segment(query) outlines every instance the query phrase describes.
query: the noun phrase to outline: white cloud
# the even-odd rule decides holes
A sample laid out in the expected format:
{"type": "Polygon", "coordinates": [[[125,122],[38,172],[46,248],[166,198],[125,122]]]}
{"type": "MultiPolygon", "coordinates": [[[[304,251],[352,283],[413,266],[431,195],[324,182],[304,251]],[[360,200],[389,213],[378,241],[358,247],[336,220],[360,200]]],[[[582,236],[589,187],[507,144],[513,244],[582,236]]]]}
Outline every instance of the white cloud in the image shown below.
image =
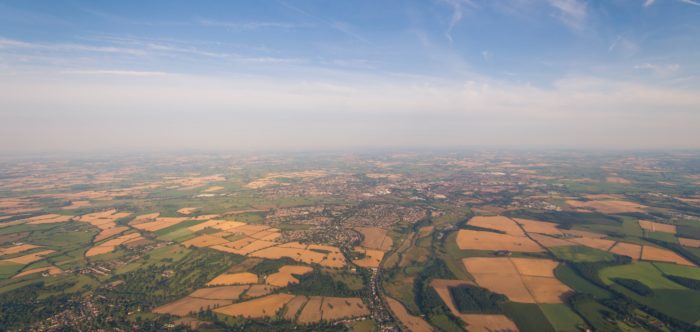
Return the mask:
{"type": "Polygon", "coordinates": [[[565,24],[571,28],[579,30],[583,28],[587,15],[588,9],[586,3],[580,0],[548,0],[550,5],[558,10],[557,18],[561,20],[565,24]]]}
{"type": "Polygon", "coordinates": [[[122,76],[145,77],[155,77],[168,75],[169,74],[164,72],[148,71],[121,70],[71,70],[61,72],[65,74],[88,75],[111,75],[122,76]]]}
{"type": "Polygon", "coordinates": [[[659,64],[646,63],[639,65],[635,65],[634,68],[640,70],[647,70],[651,71],[657,75],[661,77],[669,77],[674,75],[678,72],[680,68],[680,64],[659,64]]]}
{"type": "Polygon", "coordinates": [[[447,81],[425,77],[388,77],[384,75],[352,75],[329,78],[313,77],[294,80],[261,76],[234,78],[219,78],[179,75],[132,75],[127,71],[97,71],[93,78],[80,75],[25,74],[0,79],[0,151],[10,149],[130,147],[305,148],[386,145],[453,146],[482,144],[571,146],[584,147],[700,147],[700,95],[691,90],[587,77],[569,77],[558,81],[550,88],[493,81],[447,81]]]}
{"type": "Polygon", "coordinates": [[[700,6],[700,2],[692,0],[678,0],[681,2],[692,5],[699,6],[700,6]]]}
{"type": "Polygon", "coordinates": [[[451,44],[453,41],[452,32],[453,30],[463,18],[465,9],[464,6],[475,7],[474,3],[470,0],[441,0],[446,3],[452,7],[452,15],[448,24],[448,27],[445,35],[451,44]]]}
{"type": "Polygon", "coordinates": [[[643,4],[643,7],[648,7],[654,4],[656,0],[645,0],[643,4]]]}

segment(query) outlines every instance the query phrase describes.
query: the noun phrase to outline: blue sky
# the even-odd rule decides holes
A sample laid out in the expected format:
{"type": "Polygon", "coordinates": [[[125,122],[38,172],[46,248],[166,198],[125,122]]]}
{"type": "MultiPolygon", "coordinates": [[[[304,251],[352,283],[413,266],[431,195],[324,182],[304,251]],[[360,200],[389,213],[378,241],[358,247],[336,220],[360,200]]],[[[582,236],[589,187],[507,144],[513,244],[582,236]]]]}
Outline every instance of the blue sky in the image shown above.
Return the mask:
{"type": "Polygon", "coordinates": [[[464,0],[409,1],[0,1],[0,108],[2,151],[27,151],[118,148],[320,148],[376,146],[446,146],[503,145],[585,147],[700,147],[700,113],[700,0],[512,0],[490,1],[464,0]],[[119,136],[127,128],[132,138],[119,136]]]}

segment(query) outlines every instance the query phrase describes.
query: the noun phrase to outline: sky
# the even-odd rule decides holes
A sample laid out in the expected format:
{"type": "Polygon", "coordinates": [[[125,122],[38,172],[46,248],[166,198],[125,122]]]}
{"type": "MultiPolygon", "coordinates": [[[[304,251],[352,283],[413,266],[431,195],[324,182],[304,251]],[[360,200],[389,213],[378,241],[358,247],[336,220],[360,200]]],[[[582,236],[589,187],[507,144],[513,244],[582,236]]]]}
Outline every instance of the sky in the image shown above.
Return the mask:
{"type": "Polygon", "coordinates": [[[6,1],[0,0],[0,153],[77,152],[123,150],[312,150],[316,149],[510,147],[621,149],[700,149],[700,0],[386,0],[126,1],[6,1]]]}

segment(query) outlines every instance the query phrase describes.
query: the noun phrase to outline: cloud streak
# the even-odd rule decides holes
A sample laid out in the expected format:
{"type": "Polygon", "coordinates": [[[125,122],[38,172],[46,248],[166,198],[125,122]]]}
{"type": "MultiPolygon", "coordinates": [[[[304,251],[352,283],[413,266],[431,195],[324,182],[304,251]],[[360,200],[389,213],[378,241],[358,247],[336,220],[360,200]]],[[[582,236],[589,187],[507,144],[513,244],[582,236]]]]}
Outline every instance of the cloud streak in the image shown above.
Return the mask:
{"type": "Polygon", "coordinates": [[[583,28],[587,15],[588,9],[585,2],[578,0],[548,0],[550,5],[558,10],[557,18],[568,26],[574,29],[579,30],[583,28]]]}

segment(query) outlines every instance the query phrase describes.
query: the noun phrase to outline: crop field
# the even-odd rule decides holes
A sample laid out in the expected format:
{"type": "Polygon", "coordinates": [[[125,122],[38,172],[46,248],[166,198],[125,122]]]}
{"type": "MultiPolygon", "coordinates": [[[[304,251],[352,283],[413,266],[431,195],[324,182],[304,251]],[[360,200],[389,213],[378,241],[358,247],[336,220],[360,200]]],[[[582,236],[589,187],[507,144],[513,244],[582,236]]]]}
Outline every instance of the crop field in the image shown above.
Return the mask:
{"type": "Polygon", "coordinates": [[[509,235],[516,236],[525,236],[524,232],[518,225],[518,224],[509,218],[501,216],[476,216],[468,221],[468,225],[473,226],[490,229],[497,230],[509,235]]]}
{"type": "Polygon", "coordinates": [[[266,279],[266,283],[274,286],[281,287],[285,287],[291,283],[297,283],[300,281],[293,275],[303,275],[311,272],[313,268],[306,266],[301,266],[287,265],[281,267],[278,272],[268,275],[266,279]]]}
{"type": "Polygon", "coordinates": [[[641,245],[619,242],[610,249],[610,252],[620,255],[627,256],[635,260],[639,260],[641,257],[642,249],[641,245]]]}
{"type": "Polygon", "coordinates": [[[700,240],[696,239],[692,239],[680,237],[679,236],[678,240],[680,244],[684,246],[691,247],[700,248],[700,240]]]}
{"type": "Polygon", "coordinates": [[[305,296],[297,296],[290,300],[287,304],[285,308],[285,312],[283,317],[288,320],[292,321],[296,320],[297,315],[302,307],[306,304],[309,298],[305,296]]]}
{"type": "Polygon", "coordinates": [[[639,220],[639,223],[640,227],[648,231],[655,232],[661,232],[673,234],[676,234],[676,226],[674,225],[660,223],[646,220],[639,220]]]}
{"type": "Polygon", "coordinates": [[[511,319],[504,315],[486,314],[463,314],[459,316],[466,324],[468,331],[481,331],[485,332],[490,331],[518,331],[516,324],[511,319]]]}
{"type": "Polygon", "coordinates": [[[555,278],[553,271],[559,263],[554,261],[543,259],[515,258],[500,258],[472,257],[463,259],[466,268],[475,278],[477,284],[494,292],[506,295],[512,302],[531,303],[562,303],[564,295],[572,290],[555,278]]]}
{"type": "Polygon", "coordinates": [[[593,200],[587,201],[571,200],[567,200],[566,203],[571,206],[576,208],[589,209],[606,214],[626,213],[633,212],[644,212],[646,207],[643,205],[631,202],[619,200],[593,200]]]}
{"type": "Polygon", "coordinates": [[[323,297],[317,296],[311,296],[308,300],[301,311],[298,315],[298,321],[301,323],[305,323],[316,322],[321,321],[322,317],[322,311],[323,297]]]}
{"type": "Polygon", "coordinates": [[[523,236],[516,236],[505,234],[500,234],[486,231],[464,230],[459,230],[456,239],[459,249],[493,250],[491,251],[506,250],[516,252],[542,252],[545,250],[527,237],[523,236]]]}
{"type": "Polygon", "coordinates": [[[0,263],[4,262],[7,263],[19,264],[24,265],[32,263],[36,261],[42,260],[45,256],[49,255],[55,252],[54,250],[44,250],[36,252],[16,257],[0,260],[0,263]]]}
{"type": "Polygon", "coordinates": [[[26,244],[20,244],[9,247],[4,248],[0,248],[0,256],[11,255],[19,253],[36,248],[40,247],[35,245],[24,243],[26,244]]]}
{"type": "Polygon", "coordinates": [[[281,293],[266,296],[217,308],[213,310],[218,313],[230,316],[241,316],[251,318],[257,318],[272,317],[276,315],[278,311],[282,309],[286,304],[294,298],[294,295],[281,293]]]}
{"type": "Polygon", "coordinates": [[[360,298],[327,297],[324,297],[321,307],[323,320],[331,321],[341,319],[365,316],[369,314],[368,308],[367,307],[360,298]]]}
{"type": "Polygon", "coordinates": [[[365,255],[365,257],[358,259],[353,260],[353,263],[359,266],[364,267],[378,267],[384,256],[384,251],[378,250],[367,249],[360,247],[355,247],[354,251],[361,253],[365,255]]]}
{"type": "Polygon", "coordinates": [[[130,159],[43,166],[30,172],[0,164],[0,193],[11,197],[0,200],[0,330],[47,329],[51,323],[61,330],[168,330],[180,323],[204,330],[348,330],[475,331],[510,330],[531,331],[638,330],[650,323],[663,331],[683,331],[700,320],[700,291],[695,289],[700,279],[700,239],[700,206],[677,199],[700,197],[693,187],[682,180],[693,164],[678,164],[640,154],[630,158],[645,159],[649,172],[637,170],[620,156],[580,157],[574,151],[561,158],[473,152],[434,158],[408,154],[337,157],[255,155],[217,159],[192,158],[186,154],[162,163],[156,156],[130,159]],[[2,187],[9,181],[21,189],[39,179],[36,175],[66,166],[74,171],[55,183],[60,189],[15,190],[2,187]],[[106,162],[110,166],[102,172],[82,174],[82,164],[103,169],[106,162]],[[630,183],[605,182],[607,176],[626,178],[630,183]],[[31,209],[25,213],[5,213],[14,209],[31,209]],[[122,174],[121,163],[130,165],[122,174]]]}
{"type": "Polygon", "coordinates": [[[189,297],[196,298],[206,299],[211,300],[235,300],[239,299],[242,294],[249,289],[250,286],[244,285],[236,285],[232,286],[226,286],[212,287],[202,288],[195,291],[189,295],[189,297]]]}
{"type": "Polygon", "coordinates": [[[518,218],[514,218],[515,221],[522,226],[524,230],[528,233],[536,233],[550,235],[562,235],[563,233],[557,226],[557,224],[553,223],[533,220],[518,218]]]}
{"type": "Polygon", "coordinates": [[[387,234],[386,230],[380,228],[374,227],[359,227],[354,228],[364,236],[363,241],[361,245],[362,246],[369,249],[373,249],[385,251],[389,250],[392,246],[393,242],[391,238],[387,234]]]}
{"type": "Polygon", "coordinates": [[[407,327],[410,331],[421,332],[427,332],[432,331],[432,327],[425,320],[420,317],[412,315],[408,312],[402,303],[390,297],[387,297],[386,299],[389,306],[392,311],[403,325],[407,327]]]}
{"type": "Polygon", "coordinates": [[[168,314],[178,316],[186,316],[204,309],[210,308],[213,309],[230,304],[230,300],[205,299],[203,298],[186,297],[176,301],[153,309],[153,312],[161,314],[168,314]]]}
{"type": "Polygon", "coordinates": [[[20,273],[16,274],[13,278],[21,278],[21,277],[35,274],[40,273],[50,275],[57,275],[62,273],[63,272],[60,268],[53,266],[50,266],[46,267],[42,267],[25,270],[20,273]]]}
{"type": "Polygon", "coordinates": [[[138,233],[130,233],[111,240],[105,242],[91,248],[85,253],[85,257],[90,257],[112,252],[116,247],[120,245],[138,241],[144,238],[138,233]]]}
{"type": "Polygon", "coordinates": [[[248,272],[240,272],[242,273],[224,274],[220,275],[213,279],[207,283],[208,286],[229,285],[254,284],[258,282],[258,276],[252,273],[248,272]]]}
{"type": "Polygon", "coordinates": [[[652,247],[653,246],[644,245],[642,251],[641,259],[645,260],[666,262],[670,262],[682,265],[694,266],[696,265],[682,257],[674,252],[667,249],[652,247]]]}

